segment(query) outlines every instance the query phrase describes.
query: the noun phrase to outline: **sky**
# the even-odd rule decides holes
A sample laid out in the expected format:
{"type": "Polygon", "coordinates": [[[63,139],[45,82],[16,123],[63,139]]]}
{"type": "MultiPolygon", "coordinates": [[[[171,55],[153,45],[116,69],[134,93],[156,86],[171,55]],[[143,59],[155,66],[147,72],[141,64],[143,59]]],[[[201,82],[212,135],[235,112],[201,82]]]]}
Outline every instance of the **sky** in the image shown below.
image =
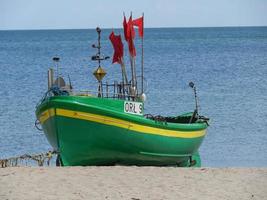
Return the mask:
{"type": "Polygon", "coordinates": [[[143,12],[145,16],[145,27],[210,27],[233,26],[267,26],[267,0],[130,0],[40,0],[0,0],[0,30],[55,29],[81,29],[94,28],[97,26],[104,28],[118,28],[122,27],[123,12],[129,17],[131,10],[134,18],[141,16],[143,12]]]}

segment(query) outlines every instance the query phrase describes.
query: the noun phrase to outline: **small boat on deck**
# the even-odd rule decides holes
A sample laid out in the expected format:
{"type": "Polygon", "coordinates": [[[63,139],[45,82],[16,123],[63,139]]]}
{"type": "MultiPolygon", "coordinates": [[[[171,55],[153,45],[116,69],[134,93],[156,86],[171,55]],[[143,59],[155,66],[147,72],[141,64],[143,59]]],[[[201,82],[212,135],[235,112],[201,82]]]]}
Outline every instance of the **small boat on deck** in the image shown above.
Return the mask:
{"type": "MultiPolygon", "coordinates": [[[[194,90],[195,97],[196,109],[192,112],[170,117],[156,116],[145,114],[144,106],[145,96],[143,88],[143,68],[141,77],[142,85],[142,89],[138,89],[137,79],[135,73],[134,57],[131,58],[131,64],[132,80],[128,82],[125,66],[118,46],[121,46],[120,38],[112,32],[110,38],[115,51],[113,59],[117,60],[121,65],[122,77],[122,81],[110,84],[101,82],[106,73],[101,66],[101,61],[109,59],[101,54],[101,48],[100,39],[101,29],[97,27],[98,39],[98,44],[92,47],[97,49],[97,54],[91,57],[93,60],[98,62],[98,67],[95,71],[94,74],[98,81],[97,92],[79,92],[75,91],[70,83],[67,85],[62,77],[57,76],[54,81],[54,70],[49,68],[48,75],[48,89],[44,96],[36,108],[36,113],[37,119],[50,144],[58,153],[57,164],[62,166],[121,165],[154,166],[167,166],[172,165],[184,167],[201,166],[201,162],[198,150],[205,136],[208,125],[208,118],[199,115],[198,110],[198,105],[195,86],[191,81],[190,86],[194,90]]],[[[59,63],[59,58],[55,57],[54,61],[57,67],[59,63]]],[[[131,21],[129,19],[128,27],[131,21]]]]}

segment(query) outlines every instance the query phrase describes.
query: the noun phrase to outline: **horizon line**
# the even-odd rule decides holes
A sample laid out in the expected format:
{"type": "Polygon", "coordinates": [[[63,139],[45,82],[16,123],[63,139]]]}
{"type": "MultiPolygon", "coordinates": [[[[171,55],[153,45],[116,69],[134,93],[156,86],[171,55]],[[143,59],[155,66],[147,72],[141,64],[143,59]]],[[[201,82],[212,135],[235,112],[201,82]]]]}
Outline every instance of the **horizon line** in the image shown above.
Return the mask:
{"type": "MultiPolygon", "coordinates": [[[[148,27],[144,29],[160,29],[177,28],[182,28],[180,29],[187,28],[251,28],[249,27],[254,28],[252,27],[257,28],[257,27],[260,28],[267,27],[267,25],[241,25],[237,26],[233,25],[234,26],[186,26],[176,27],[172,26],[168,27],[148,27]]],[[[0,31],[43,31],[64,30],[93,30],[96,28],[42,28],[38,29],[32,28],[34,29],[0,29],[0,31]]],[[[118,28],[109,28],[105,27],[100,29],[123,29],[123,27],[118,28]]]]}

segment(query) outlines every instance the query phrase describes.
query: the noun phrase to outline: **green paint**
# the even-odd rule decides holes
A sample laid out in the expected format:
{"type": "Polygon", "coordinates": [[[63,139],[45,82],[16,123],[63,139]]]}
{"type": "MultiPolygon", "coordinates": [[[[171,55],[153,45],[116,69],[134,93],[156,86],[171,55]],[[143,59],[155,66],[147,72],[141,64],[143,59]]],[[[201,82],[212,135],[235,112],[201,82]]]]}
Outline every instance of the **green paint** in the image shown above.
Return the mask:
{"type": "MultiPolygon", "coordinates": [[[[119,127],[92,122],[84,120],[60,116],[56,115],[46,120],[42,126],[48,140],[54,149],[59,149],[64,166],[81,165],[85,166],[90,165],[111,165],[115,164],[132,165],[170,165],[189,166],[188,162],[190,154],[198,161],[196,166],[200,165],[200,159],[197,152],[203,140],[204,136],[195,138],[184,138],[170,137],[150,134],[146,134],[119,127]]],[[[192,131],[202,130],[207,128],[206,123],[200,122],[191,124],[165,123],[147,119],[142,116],[123,113],[124,101],[120,100],[108,99],[91,97],[71,96],[58,96],[56,97],[51,97],[42,103],[37,107],[36,114],[38,116],[47,109],[56,108],[66,109],[112,117],[117,119],[121,119],[142,125],[169,130],[192,131]]]]}

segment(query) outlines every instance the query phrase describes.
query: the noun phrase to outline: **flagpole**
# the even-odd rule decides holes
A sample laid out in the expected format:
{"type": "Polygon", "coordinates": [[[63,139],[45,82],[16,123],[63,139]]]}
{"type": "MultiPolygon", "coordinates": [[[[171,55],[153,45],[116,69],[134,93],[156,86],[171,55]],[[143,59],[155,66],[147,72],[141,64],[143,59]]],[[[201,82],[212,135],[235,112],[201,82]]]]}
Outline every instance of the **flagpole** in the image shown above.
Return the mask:
{"type": "Polygon", "coordinates": [[[124,73],[122,64],[121,65],[122,80],[123,85],[125,81],[124,77],[124,73]]]}
{"type": "Polygon", "coordinates": [[[128,80],[126,71],[125,64],[123,59],[121,59],[121,65],[124,77],[124,79],[126,83],[127,84],[128,84],[128,80]]]}
{"type": "Polygon", "coordinates": [[[137,88],[138,90],[137,86],[137,82],[136,71],[135,62],[135,58],[133,55],[133,63],[134,75],[134,79],[135,93],[136,96],[137,92],[137,88]]]}
{"type": "MultiPolygon", "coordinates": [[[[135,98],[137,90],[136,81],[136,75],[135,64],[135,60],[134,56],[131,55],[131,52],[130,54],[131,63],[132,75],[132,91],[134,98],[135,98]]],[[[133,45],[134,43],[133,38],[131,38],[133,45]]],[[[131,32],[131,36],[129,37],[132,37],[132,34],[134,34],[130,31],[131,32]]],[[[131,20],[132,18],[132,11],[131,13],[131,20]]],[[[132,27],[129,28],[132,29],[132,27]]]]}
{"type": "Polygon", "coordinates": [[[128,82],[127,75],[124,62],[123,58],[121,58],[121,65],[123,77],[123,93],[125,96],[125,87],[126,85],[126,90],[128,94],[128,88],[127,90],[128,82]]]}
{"type": "Polygon", "coordinates": [[[142,53],[141,62],[141,86],[142,88],[141,89],[143,95],[144,91],[144,51],[143,46],[144,34],[144,13],[142,13],[143,21],[142,25],[143,25],[142,29],[143,31],[143,36],[141,42],[141,49],[142,53]]]}
{"type": "Polygon", "coordinates": [[[132,80],[131,86],[132,84],[132,93],[135,86],[135,81],[134,70],[133,61],[133,57],[134,56],[130,55],[130,62],[131,68],[132,78],[131,82],[132,80]]]}

